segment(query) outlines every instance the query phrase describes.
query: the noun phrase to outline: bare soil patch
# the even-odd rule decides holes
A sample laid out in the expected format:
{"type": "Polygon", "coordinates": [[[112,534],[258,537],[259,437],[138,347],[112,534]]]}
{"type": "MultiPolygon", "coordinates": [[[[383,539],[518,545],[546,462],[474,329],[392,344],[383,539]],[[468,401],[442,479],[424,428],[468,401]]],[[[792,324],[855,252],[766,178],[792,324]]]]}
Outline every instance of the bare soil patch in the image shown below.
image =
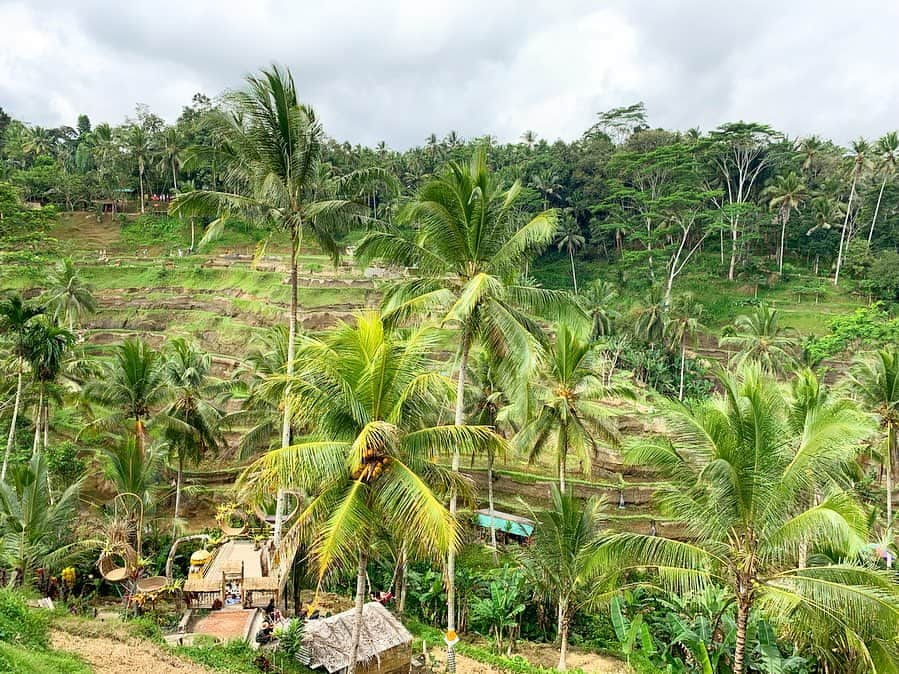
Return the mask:
{"type": "Polygon", "coordinates": [[[131,674],[213,674],[211,670],[177,658],[151,643],[135,639],[120,640],[108,638],[75,635],[68,632],[56,630],[51,635],[53,647],[58,650],[76,654],[83,658],[96,674],[120,674],[125,671],[131,674]]]}

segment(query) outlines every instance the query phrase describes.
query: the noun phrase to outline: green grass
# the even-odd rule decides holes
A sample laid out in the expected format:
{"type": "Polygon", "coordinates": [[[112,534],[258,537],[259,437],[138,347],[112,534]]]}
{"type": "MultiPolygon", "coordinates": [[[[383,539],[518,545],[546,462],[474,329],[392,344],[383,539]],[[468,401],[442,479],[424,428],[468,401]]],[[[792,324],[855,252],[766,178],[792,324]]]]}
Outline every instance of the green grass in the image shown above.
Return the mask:
{"type": "Polygon", "coordinates": [[[49,651],[40,651],[30,650],[7,643],[0,642],[0,672],[14,674],[91,674],[91,669],[82,661],[73,655],[49,651]]]}

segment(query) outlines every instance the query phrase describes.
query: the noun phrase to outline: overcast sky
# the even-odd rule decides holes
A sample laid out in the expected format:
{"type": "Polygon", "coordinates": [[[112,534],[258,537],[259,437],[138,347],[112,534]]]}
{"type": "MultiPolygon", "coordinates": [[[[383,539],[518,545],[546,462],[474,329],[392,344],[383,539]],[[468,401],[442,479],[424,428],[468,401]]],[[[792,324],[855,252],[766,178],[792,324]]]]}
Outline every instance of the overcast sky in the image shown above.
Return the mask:
{"type": "Polygon", "coordinates": [[[315,106],[329,133],[338,139],[371,144],[384,140],[395,149],[422,143],[431,130],[443,136],[450,128],[467,137],[488,133],[512,141],[528,128],[549,139],[574,139],[593,123],[596,112],[644,100],[653,126],[709,129],[725,121],[742,119],[767,122],[793,135],[821,134],[843,143],[860,135],[874,137],[899,126],[899,0],[629,0],[475,1],[383,0],[356,3],[339,0],[154,0],[150,2],[83,0],[0,0],[0,105],[14,117],[45,126],[75,123],[78,113],[87,113],[93,121],[121,122],[141,102],[171,122],[196,91],[212,96],[240,85],[243,75],[273,62],[291,67],[303,98],[315,106]]]}

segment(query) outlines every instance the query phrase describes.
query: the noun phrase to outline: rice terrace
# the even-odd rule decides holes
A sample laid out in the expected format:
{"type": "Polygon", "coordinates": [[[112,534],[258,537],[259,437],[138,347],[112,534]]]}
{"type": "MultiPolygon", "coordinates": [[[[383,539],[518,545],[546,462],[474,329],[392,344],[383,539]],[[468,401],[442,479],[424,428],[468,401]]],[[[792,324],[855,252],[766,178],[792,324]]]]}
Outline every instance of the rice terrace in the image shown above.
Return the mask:
{"type": "Polygon", "coordinates": [[[835,2],[715,6],[706,0],[473,6],[393,0],[376,6],[209,3],[128,8],[110,2],[0,4],[0,672],[31,673],[546,674],[556,671],[614,674],[886,674],[899,671],[899,544],[893,535],[899,455],[899,68],[892,46],[899,9],[873,1],[853,26],[835,2]]]}

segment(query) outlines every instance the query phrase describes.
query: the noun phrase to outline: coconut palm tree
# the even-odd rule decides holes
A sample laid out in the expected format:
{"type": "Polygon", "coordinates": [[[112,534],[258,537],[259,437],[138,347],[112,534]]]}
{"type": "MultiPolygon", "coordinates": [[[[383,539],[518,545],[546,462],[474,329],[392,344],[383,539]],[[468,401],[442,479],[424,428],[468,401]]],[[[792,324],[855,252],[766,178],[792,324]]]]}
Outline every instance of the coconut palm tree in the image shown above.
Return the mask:
{"type": "Polygon", "coordinates": [[[105,365],[101,376],[86,384],[84,394],[88,401],[99,404],[107,410],[106,414],[93,421],[87,428],[110,429],[120,428],[127,422],[133,422],[133,431],[138,450],[143,452],[146,442],[146,424],[158,406],[164,402],[167,394],[166,382],[162,368],[163,364],[162,355],[139,337],[126,340],[115,347],[111,358],[105,365]]]}
{"type": "Polygon", "coordinates": [[[136,494],[141,501],[145,512],[150,512],[160,500],[164,487],[162,481],[163,455],[162,448],[157,445],[150,445],[142,448],[135,437],[130,435],[99,448],[97,454],[103,477],[117,494],[136,494]]]}
{"type": "Polygon", "coordinates": [[[25,357],[29,364],[39,396],[35,416],[35,432],[33,450],[34,454],[47,448],[49,428],[50,397],[54,393],[51,389],[62,369],[65,356],[76,340],[74,335],[66,329],[46,320],[30,322],[26,330],[24,344],[25,357]]]}
{"type": "Polygon", "coordinates": [[[160,136],[157,149],[159,154],[158,168],[162,171],[170,171],[172,176],[174,192],[178,192],[178,174],[181,163],[181,155],[185,148],[183,137],[181,133],[177,127],[171,126],[166,128],[160,136]]]}
{"type": "Polygon", "coordinates": [[[618,297],[617,288],[612,284],[603,280],[596,280],[586,286],[585,291],[580,297],[580,302],[583,309],[592,320],[592,339],[611,335],[614,330],[614,321],[620,317],[619,313],[611,307],[618,297]]]}
{"type": "Polygon", "coordinates": [[[433,413],[452,396],[453,384],[439,373],[430,355],[436,337],[427,330],[418,330],[406,340],[391,332],[377,312],[358,315],[355,327],[343,322],[321,339],[306,339],[298,357],[297,374],[292,377],[288,402],[297,426],[310,428],[309,438],[296,445],[274,449],[249,466],[243,480],[254,490],[265,494],[273,487],[306,489],[314,498],[299,516],[291,534],[307,534],[319,581],[335,566],[357,569],[355,622],[349,672],[355,670],[366,594],[366,570],[375,533],[383,529],[404,532],[404,543],[420,555],[439,556],[458,545],[458,524],[439,497],[451,490],[457,492],[465,483],[431,459],[434,455],[457,448],[467,452],[482,451],[501,441],[491,429],[480,426],[434,426],[433,413]]]}
{"type": "Polygon", "coordinates": [[[848,228],[850,217],[852,213],[852,203],[855,196],[858,183],[868,164],[871,147],[865,139],[861,138],[852,142],[852,149],[849,156],[852,157],[851,184],[841,235],[834,277],[834,286],[838,285],[844,252],[849,234],[848,228]]]}
{"type": "Polygon", "coordinates": [[[11,348],[16,364],[17,385],[14,399],[10,424],[0,477],[0,481],[4,480],[6,476],[9,457],[15,442],[15,436],[23,388],[23,380],[26,363],[26,335],[28,327],[34,318],[42,313],[44,308],[27,305],[19,293],[10,293],[0,303],[0,335],[6,335],[11,344],[11,348]]]}
{"type": "Polygon", "coordinates": [[[186,460],[197,465],[208,453],[216,453],[224,441],[221,429],[222,412],[211,400],[223,391],[222,384],[211,377],[211,357],[181,337],[169,341],[167,357],[162,367],[162,372],[168,391],[165,396],[170,400],[160,414],[170,449],[174,452],[177,463],[177,470],[173,524],[173,539],[180,510],[183,467],[186,460]]]}
{"type": "MultiPolygon", "coordinates": [[[[270,229],[286,231],[290,239],[290,301],[287,375],[293,372],[298,310],[298,274],[297,259],[304,234],[310,234],[317,244],[337,262],[341,248],[336,237],[351,226],[369,223],[369,207],[362,195],[377,180],[393,186],[390,175],[382,169],[370,168],[332,179],[322,168],[326,138],[323,129],[312,108],[300,103],[291,73],[274,66],[257,76],[247,76],[248,90],[235,93],[231,98],[233,114],[213,117],[216,135],[222,139],[223,151],[216,154],[225,191],[196,190],[178,195],[173,202],[171,212],[188,216],[213,215],[217,217],[201,241],[200,246],[219,235],[231,213],[270,229]]],[[[282,447],[290,446],[291,428],[286,412],[282,421],[282,447]]],[[[280,540],[283,496],[279,494],[274,536],[280,540]]],[[[202,160],[208,152],[194,147],[189,160],[202,160]]]]}
{"type": "Polygon", "coordinates": [[[575,294],[578,294],[578,288],[574,258],[574,253],[580,250],[585,245],[585,238],[576,222],[573,218],[566,218],[559,226],[556,236],[556,243],[559,251],[565,250],[568,254],[570,261],[572,278],[575,294]]]}
{"type": "Polygon", "coordinates": [[[703,309],[702,305],[695,301],[692,295],[685,293],[671,308],[665,322],[665,335],[670,346],[675,348],[679,351],[680,361],[680,371],[679,378],[678,399],[682,401],[684,397],[686,348],[687,344],[695,342],[696,336],[703,326],[700,321],[703,309]]]}
{"type": "Polygon", "coordinates": [[[96,302],[92,294],[91,288],[84,283],[71,259],[65,258],[59,262],[48,278],[47,289],[41,299],[56,320],[67,324],[69,332],[74,332],[75,325],[82,317],[95,311],[96,307],[96,302]]]}
{"type": "Polygon", "coordinates": [[[737,352],[732,361],[732,365],[738,365],[747,360],[755,360],[772,373],[782,374],[793,369],[796,365],[795,353],[798,343],[792,331],[779,327],[779,313],[762,302],[752,313],[738,316],[734,323],[734,335],[723,337],[719,340],[719,345],[728,348],[735,348],[737,352]]]}
{"type": "Polygon", "coordinates": [[[829,655],[843,662],[864,662],[866,671],[895,671],[881,668],[883,659],[896,666],[895,622],[899,617],[899,595],[889,575],[855,560],[868,532],[863,507],[841,487],[857,457],[859,444],[870,432],[869,424],[849,409],[827,416],[810,415],[797,434],[789,420],[792,404],[779,384],[759,364],[747,363],[734,374],[723,374],[720,379],[721,393],[690,408],[672,402],[662,409],[668,437],[637,441],[627,452],[627,462],[658,469],[663,481],[656,496],[662,512],[685,526],[685,541],[631,533],[612,534],[603,547],[606,563],[629,561],[634,568],[657,568],[659,582],[682,593],[716,584],[726,588],[736,609],[736,643],[731,670],[737,674],[745,672],[747,628],[751,611],[759,611],[780,628],[781,636],[800,643],[839,642],[843,651],[829,655]],[[801,545],[844,551],[844,561],[833,563],[824,560],[801,569],[795,565],[801,545]],[[810,505],[807,495],[816,490],[820,501],[810,505]]]}
{"type": "Polygon", "coordinates": [[[793,171],[785,175],[776,176],[771,184],[764,190],[764,195],[768,200],[769,209],[776,212],[781,225],[781,230],[778,257],[778,270],[782,275],[783,269],[784,247],[786,230],[791,214],[794,210],[798,211],[800,206],[808,197],[807,187],[800,177],[793,171]]]}
{"type": "Polygon", "coordinates": [[[884,445],[880,455],[886,480],[886,507],[887,529],[891,529],[892,521],[892,498],[893,482],[899,461],[899,439],[896,434],[899,430],[899,348],[889,347],[878,351],[874,354],[859,357],[850,372],[850,381],[853,392],[865,409],[877,416],[884,433],[884,445]]]}
{"type": "Polygon", "coordinates": [[[8,480],[0,482],[0,532],[3,544],[0,548],[2,564],[14,572],[14,582],[20,586],[35,577],[35,571],[39,568],[57,571],[72,552],[90,547],[97,542],[76,537],[74,524],[78,516],[80,480],[68,485],[64,491],[54,499],[49,496],[47,458],[42,454],[34,454],[27,464],[14,466],[8,480]]]}
{"type": "Polygon", "coordinates": [[[572,622],[578,612],[591,602],[602,587],[603,580],[608,578],[599,553],[601,541],[600,527],[605,503],[592,498],[585,501],[577,498],[573,490],[565,492],[554,484],[550,488],[551,504],[548,509],[531,513],[536,524],[529,545],[523,548],[523,558],[527,575],[536,594],[557,605],[557,623],[560,653],[557,669],[566,672],[569,631],[572,622]]]}
{"type": "MultiPolygon", "coordinates": [[[[402,322],[429,312],[438,316],[444,325],[456,326],[460,334],[458,356],[459,370],[456,399],[455,424],[464,423],[464,393],[469,354],[473,345],[481,341],[502,362],[502,379],[525,378],[534,364],[536,336],[543,332],[528,315],[525,310],[562,313],[571,305],[565,294],[517,284],[514,280],[525,261],[551,243],[557,227],[555,213],[547,210],[521,225],[515,208],[522,188],[519,182],[504,190],[488,168],[485,148],[476,149],[469,164],[451,162],[441,175],[425,185],[402,213],[402,220],[418,225],[417,234],[411,238],[392,225],[383,226],[364,237],[355,254],[362,261],[380,259],[417,269],[419,277],[398,283],[387,291],[382,307],[390,322],[402,322]]],[[[455,629],[454,555],[451,550],[447,563],[448,629],[455,629]]],[[[454,472],[459,470],[460,452],[454,449],[452,463],[454,472]]],[[[457,499],[450,497],[450,511],[455,516],[457,499]]]]}
{"type": "Polygon", "coordinates": [[[614,446],[618,444],[619,436],[612,412],[604,403],[614,395],[625,395],[629,392],[623,387],[607,387],[595,373],[596,344],[580,337],[577,329],[562,321],[555,328],[555,339],[547,348],[545,371],[540,381],[535,384],[539,408],[535,417],[524,426],[516,438],[517,446],[527,453],[532,463],[550,446],[554,447],[560,491],[566,492],[565,476],[568,456],[575,453],[583,470],[589,470],[599,439],[614,446]]]}
{"type": "Polygon", "coordinates": [[[126,149],[130,159],[138,169],[139,181],[140,205],[141,213],[145,213],[145,204],[144,177],[147,165],[151,162],[151,156],[152,148],[149,134],[139,125],[135,124],[128,129],[124,138],[126,149]]]}
{"type": "Polygon", "coordinates": [[[883,176],[868,236],[868,243],[871,243],[883,196],[884,190],[888,180],[894,176],[899,165],[899,133],[892,130],[879,139],[875,148],[878,155],[879,168],[883,176]]]}

